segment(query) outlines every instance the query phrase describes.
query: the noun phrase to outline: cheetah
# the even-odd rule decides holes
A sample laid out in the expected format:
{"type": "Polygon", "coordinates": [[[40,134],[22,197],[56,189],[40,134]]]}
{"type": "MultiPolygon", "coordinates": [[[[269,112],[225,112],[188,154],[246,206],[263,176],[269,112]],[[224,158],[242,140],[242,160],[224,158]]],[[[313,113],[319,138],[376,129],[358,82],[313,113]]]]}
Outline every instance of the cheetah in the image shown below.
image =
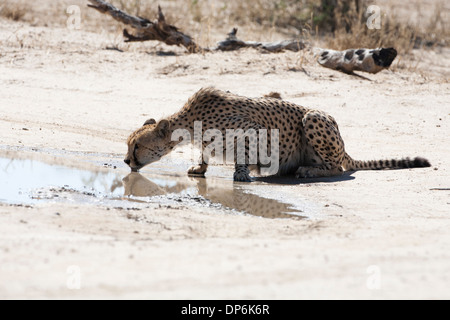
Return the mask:
{"type": "MultiPolygon", "coordinates": [[[[133,132],[127,140],[128,152],[124,161],[133,171],[137,171],[145,166],[158,160],[169,153],[179,144],[179,140],[172,141],[172,133],[178,129],[186,129],[194,138],[194,121],[202,121],[202,132],[211,129],[220,130],[224,135],[228,129],[259,130],[264,129],[269,131],[278,130],[279,139],[272,143],[278,145],[278,169],[275,175],[293,175],[297,178],[309,178],[328,177],[340,175],[345,171],[413,168],[430,167],[429,160],[419,157],[413,159],[357,161],[353,159],[347,154],[335,119],[324,112],[306,108],[278,98],[249,98],[209,87],[200,90],[190,98],[181,110],[175,114],[157,122],[153,119],[147,120],[142,127],[133,132]]],[[[260,169],[266,165],[259,162],[252,164],[248,161],[252,152],[248,138],[245,145],[245,162],[235,162],[234,181],[251,182],[250,171],[260,169]]],[[[198,166],[190,168],[187,175],[205,176],[209,161],[204,156],[198,166]]],[[[230,141],[223,143],[223,149],[231,148],[230,141]]],[[[203,142],[201,147],[206,149],[207,143],[203,142]]],[[[271,140],[267,140],[267,145],[271,145],[271,140]]]]}

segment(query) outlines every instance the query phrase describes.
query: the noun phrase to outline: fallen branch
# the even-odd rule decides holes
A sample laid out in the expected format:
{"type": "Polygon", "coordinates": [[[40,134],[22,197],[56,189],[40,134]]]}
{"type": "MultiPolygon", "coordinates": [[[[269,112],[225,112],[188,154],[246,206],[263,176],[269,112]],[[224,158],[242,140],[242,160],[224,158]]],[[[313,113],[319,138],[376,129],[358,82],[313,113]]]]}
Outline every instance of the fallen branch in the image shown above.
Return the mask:
{"type": "Polygon", "coordinates": [[[393,48],[378,48],[376,49],[351,49],[343,51],[328,50],[326,49],[321,50],[318,62],[322,66],[343,72],[349,74],[353,74],[354,71],[362,71],[374,74],[384,69],[388,69],[397,55],[397,51],[393,48]]]}
{"type": "Polygon", "coordinates": [[[248,47],[255,48],[260,48],[266,51],[271,52],[280,52],[286,50],[288,50],[296,52],[305,48],[305,43],[300,40],[287,40],[275,42],[267,42],[267,43],[251,41],[247,42],[241,40],[236,37],[238,28],[233,28],[231,32],[228,35],[227,39],[218,43],[216,50],[225,51],[232,51],[237,50],[248,47]]]}
{"type": "Polygon", "coordinates": [[[130,34],[125,28],[123,34],[126,39],[125,42],[130,42],[156,40],[166,43],[168,45],[184,46],[190,53],[195,53],[200,51],[201,49],[193,40],[190,36],[179,31],[177,27],[167,24],[163,13],[160,6],[158,6],[158,19],[154,23],[147,19],[130,15],[116,8],[107,2],[102,0],[87,0],[93,4],[88,6],[102,13],[110,15],[112,17],[116,20],[136,30],[137,34],[135,35],[130,34]]]}

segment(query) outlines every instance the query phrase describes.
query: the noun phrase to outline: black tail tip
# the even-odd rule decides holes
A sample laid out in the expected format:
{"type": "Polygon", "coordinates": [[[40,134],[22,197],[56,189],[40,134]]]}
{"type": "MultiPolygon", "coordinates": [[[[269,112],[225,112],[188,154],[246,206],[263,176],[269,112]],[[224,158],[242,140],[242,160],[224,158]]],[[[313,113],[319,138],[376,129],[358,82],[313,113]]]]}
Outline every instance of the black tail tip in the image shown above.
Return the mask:
{"type": "Polygon", "coordinates": [[[413,161],[414,167],[431,167],[431,166],[430,162],[426,159],[421,157],[415,157],[413,161]]]}

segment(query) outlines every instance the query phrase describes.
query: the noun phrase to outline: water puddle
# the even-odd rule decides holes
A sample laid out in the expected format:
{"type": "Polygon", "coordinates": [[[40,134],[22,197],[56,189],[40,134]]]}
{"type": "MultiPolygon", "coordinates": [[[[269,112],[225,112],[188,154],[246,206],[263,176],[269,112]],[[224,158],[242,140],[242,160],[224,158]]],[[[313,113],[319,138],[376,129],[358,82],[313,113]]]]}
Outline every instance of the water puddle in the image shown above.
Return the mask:
{"type": "Polygon", "coordinates": [[[236,184],[228,180],[217,178],[190,178],[185,175],[179,176],[163,174],[134,173],[124,174],[118,170],[81,170],[59,165],[51,165],[40,161],[4,158],[0,158],[0,202],[11,204],[34,204],[44,201],[64,201],[89,204],[99,204],[132,208],[139,208],[143,205],[151,203],[204,206],[230,210],[237,212],[268,218],[301,218],[303,214],[302,210],[290,204],[257,195],[252,192],[242,184],[236,184]]]}

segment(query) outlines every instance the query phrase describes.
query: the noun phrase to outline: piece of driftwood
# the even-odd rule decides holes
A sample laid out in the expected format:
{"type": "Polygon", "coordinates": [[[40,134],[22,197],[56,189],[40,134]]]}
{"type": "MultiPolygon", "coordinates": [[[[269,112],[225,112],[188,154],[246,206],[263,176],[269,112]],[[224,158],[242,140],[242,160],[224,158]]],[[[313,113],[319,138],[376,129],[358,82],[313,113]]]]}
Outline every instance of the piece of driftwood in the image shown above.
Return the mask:
{"type": "Polygon", "coordinates": [[[227,39],[218,43],[215,50],[226,51],[230,51],[237,50],[248,47],[255,48],[260,48],[266,51],[271,52],[280,52],[286,50],[297,52],[305,48],[305,43],[301,40],[287,40],[275,42],[266,42],[244,41],[237,38],[237,28],[233,28],[231,32],[228,34],[227,39]]]}
{"type": "Polygon", "coordinates": [[[167,24],[163,13],[160,6],[158,6],[158,16],[157,21],[153,22],[147,19],[130,15],[127,13],[118,9],[106,1],[100,0],[87,0],[93,4],[88,4],[88,6],[102,13],[107,14],[114,18],[116,20],[136,30],[136,34],[134,35],[129,33],[127,29],[124,29],[123,34],[127,42],[145,41],[154,40],[160,41],[170,45],[184,46],[190,53],[195,53],[200,51],[201,49],[193,40],[190,36],[183,33],[175,26],[167,24]]]}
{"type": "Polygon", "coordinates": [[[397,51],[393,48],[378,48],[376,49],[350,49],[342,51],[338,51],[325,49],[322,49],[318,61],[319,64],[325,67],[351,74],[355,71],[362,71],[374,74],[384,69],[388,69],[397,55],[397,51]]]}

